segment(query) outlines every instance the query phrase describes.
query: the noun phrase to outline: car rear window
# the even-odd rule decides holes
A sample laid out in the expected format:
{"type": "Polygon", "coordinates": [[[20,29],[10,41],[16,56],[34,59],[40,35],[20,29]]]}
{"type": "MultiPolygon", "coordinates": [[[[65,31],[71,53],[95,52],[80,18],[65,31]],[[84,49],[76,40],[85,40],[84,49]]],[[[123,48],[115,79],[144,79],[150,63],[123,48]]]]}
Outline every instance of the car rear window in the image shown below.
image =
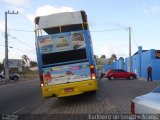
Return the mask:
{"type": "Polygon", "coordinates": [[[160,93],[160,87],[159,87],[154,90],[152,91],[155,93],[160,93]]]}

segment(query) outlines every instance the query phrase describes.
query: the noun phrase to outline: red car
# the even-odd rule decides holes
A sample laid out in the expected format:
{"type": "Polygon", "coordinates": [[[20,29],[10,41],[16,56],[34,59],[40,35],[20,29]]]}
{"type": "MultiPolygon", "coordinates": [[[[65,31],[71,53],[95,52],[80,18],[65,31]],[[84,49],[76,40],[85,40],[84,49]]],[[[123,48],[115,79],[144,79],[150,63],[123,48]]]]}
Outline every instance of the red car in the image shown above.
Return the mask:
{"type": "Polygon", "coordinates": [[[121,78],[132,79],[136,79],[137,77],[138,76],[134,73],[125,71],[126,70],[120,69],[112,69],[114,70],[110,70],[105,74],[105,78],[108,78],[110,80],[114,80],[116,78],[121,78]]]}

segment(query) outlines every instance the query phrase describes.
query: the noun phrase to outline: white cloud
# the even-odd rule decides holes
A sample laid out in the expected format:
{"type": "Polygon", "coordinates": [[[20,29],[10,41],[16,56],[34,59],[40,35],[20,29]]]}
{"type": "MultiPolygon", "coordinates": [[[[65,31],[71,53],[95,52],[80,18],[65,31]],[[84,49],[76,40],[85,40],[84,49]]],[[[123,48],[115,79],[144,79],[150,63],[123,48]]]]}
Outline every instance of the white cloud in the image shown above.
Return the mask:
{"type": "Polygon", "coordinates": [[[5,2],[10,5],[17,6],[24,6],[29,5],[29,1],[27,0],[3,0],[1,1],[5,2]]]}
{"type": "Polygon", "coordinates": [[[157,5],[149,7],[144,7],[144,13],[148,15],[148,14],[152,14],[155,13],[160,12],[160,5],[157,5]]]}
{"type": "Polygon", "coordinates": [[[48,5],[44,5],[46,6],[42,6],[38,8],[37,9],[34,14],[28,14],[27,17],[29,20],[34,21],[35,16],[40,16],[52,14],[56,13],[65,12],[70,12],[74,11],[74,9],[69,7],[56,7],[48,5]]]}
{"type": "Polygon", "coordinates": [[[31,6],[30,5],[29,0],[2,0],[5,4],[6,2],[5,8],[6,6],[6,9],[17,11],[22,12],[20,13],[24,12],[24,8],[31,6]]]}
{"type": "Polygon", "coordinates": [[[3,32],[4,32],[5,23],[6,22],[2,21],[0,23],[0,31],[3,32]]]}
{"type": "Polygon", "coordinates": [[[160,12],[160,6],[156,5],[157,6],[152,6],[151,9],[152,12],[160,12]]]}
{"type": "Polygon", "coordinates": [[[146,15],[150,14],[149,13],[149,10],[145,8],[143,9],[145,10],[143,10],[146,15]]]}
{"type": "MultiPolygon", "coordinates": [[[[24,12],[24,9],[20,7],[17,7],[12,5],[8,5],[7,4],[6,9],[13,10],[15,12],[19,11],[17,12],[21,13],[24,12]]],[[[11,10],[10,12],[12,12],[11,10]]]]}
{"type": "Polygon", "coordinates": [[[128,46],[126,45],[122,45],[124,44],[118,45],[108,43],[107,45],[105,44],[101,45],[100,44],[96,43],[98,44],[93,46],[94,50],[94,54],[97,55],[99,56],[97,57],[101,57],[101,55],[105,55],[107,57],[105,58],[110,58],[112,54],[114,54],[118,57],[117,58],[121,57],[125,58],[128,57],[128,53],[127,55],[126,52],[128,49],[127,50],[128,46]],[[99,45],[102,46],[100,48],[98,47],[99,45]]]}
{"type": "Polygon", "coordinates": [[[105,45],[105,47],[101,46],[101,48],[97,49],[95,49],[99,51],[95,51],[95,54],[99,56],[97,57],[101,57],[101,55],[105,55],[107,59],[108,57],[109,59],[112,54],[116,54],[117,56],[117,52],[110,47],[106,47],[105,45]]]}
{"type": "Polygon", "coordinates": [[[27,17],[29,20],[33,22],[35,17],[36,16],[32,14],[28,14],[27,17]]]}
{"type": "Polygon", "coordinates": [[[62,7],[58,8],[48,5],[44,5],[46,6],[39,7],[36,12],[36,15],[40,15],[39,16],[43,15],[47,15],[55,13],[64,12],[68,12],[73,11],[73,8],[67,7],[62,7]]]}

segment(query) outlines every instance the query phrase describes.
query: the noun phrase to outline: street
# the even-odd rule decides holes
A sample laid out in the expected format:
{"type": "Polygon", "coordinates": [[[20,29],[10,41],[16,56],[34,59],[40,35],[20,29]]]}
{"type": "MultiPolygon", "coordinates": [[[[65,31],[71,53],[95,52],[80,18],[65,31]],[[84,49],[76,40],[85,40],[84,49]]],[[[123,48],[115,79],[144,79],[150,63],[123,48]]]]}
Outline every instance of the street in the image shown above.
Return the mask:
{"type": "Polygon", "coordinates": [[[99,82],[99,89],[96,94],[92,93],[88,93],[76,96],[69,97],[63,98],[49,97],[51,98],[44,98],[41,96],[41,92],[38,80],[32,80],[14,83],[15,84],[9,84],[8,86],[4,87],[0,86],[0,113],[23,114],[35,114],[36,118],[33,119],[42,119],[44,120],[52,115],[59,115],[62,117],[61,115],[72,115],[76,114],[81,115],[81,114],[85,115],[92,114],[115,114],[126,113],[130,114],[130,104],[132,99],[137,96],[148,93],[149,92],[155,88],[160,85],[160,81],[146,82],[147,81],[135,80],[127,80],[123,79],[119,80],[115,80],[111,81],[111,80],[104,79],[100,81],[99,82]]]}
{"type": "MultiPolygon", "coordinates": [[[[0,113],[20,113],[18,112],[23,111],[23,108],[30,106],[36,102],[40,101],[42,97],[41,98],[41,93],[40,89],[39,80],[30,80],[28,81],[24,81],[7,84],[0,85],[0,113]]],[[[30,110],[29,112],[31,112],[30,110]]]]}
{"type": "MultiPolygon", "coordinates": [[[[130,113],[130,107],[131,101],[134,97],[145,94],[151,91],[159,85],[160,85],[160,82],[158,81],[151,82],[149,83],[145,81],[135,80],[114,80],[112,81],[104,79],[103,80],[99,82],[99,89],[96,94],[89,93],[76,96],[69,97],[56,99],[57,98],[48,98],[49,101],[50,99],[50,103],[48,103],[50,107],[50,110],[46,113],[55,114],[84,114],[103,113],[107,114],[124,113],[130,113]]],[[[42,108],[45,107],[42,103],[41,109],[42,108]]]]}

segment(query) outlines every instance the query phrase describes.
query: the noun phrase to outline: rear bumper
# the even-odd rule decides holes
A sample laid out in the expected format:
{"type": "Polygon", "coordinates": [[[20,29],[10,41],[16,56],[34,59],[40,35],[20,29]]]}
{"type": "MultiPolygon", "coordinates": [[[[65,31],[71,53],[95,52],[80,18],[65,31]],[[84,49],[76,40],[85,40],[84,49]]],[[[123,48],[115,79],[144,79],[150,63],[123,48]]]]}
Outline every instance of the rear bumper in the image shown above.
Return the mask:
{"type": "Polygon", "coordinates": [[[98,89],[97,80],[85,80],[87,81],[82,81],[71,83],[62,84],[58,85],[46,86],[42,87],[42,91],[43,97],[47,97],[52,96],[62,97],[76,95],[81,94],[88,91],[94,91],[98,89]],[[67,88],[72,88],[75,90],[71,92],[65,92],[66,87],[67,88]]]}

